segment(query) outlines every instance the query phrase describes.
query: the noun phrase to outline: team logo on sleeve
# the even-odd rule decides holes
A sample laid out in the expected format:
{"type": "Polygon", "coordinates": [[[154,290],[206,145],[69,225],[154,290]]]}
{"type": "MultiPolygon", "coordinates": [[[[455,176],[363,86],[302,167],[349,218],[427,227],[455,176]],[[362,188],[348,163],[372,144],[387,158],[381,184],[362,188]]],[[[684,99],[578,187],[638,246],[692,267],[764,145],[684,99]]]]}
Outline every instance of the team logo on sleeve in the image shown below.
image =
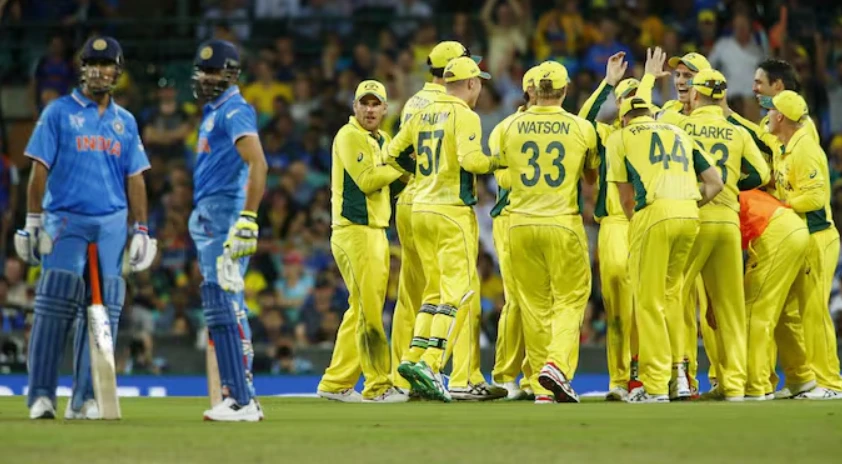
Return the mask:
{"type": "Polygon", "coordinates": [[[809,178],[812,179],[816,177],[818,173],[817,170],[814,170],[810,173],[809,178]]]}
{"type": "Polygon", "coordinates": [[[362,152],[358,154],[357,161],[360,162],[362,161],[364,156],[362,152]]]}
{"type": "Polygon", "coordinates": [[[213,117],[208,117],[204,123],[202,129],[206,132],[210,132],[213,130],[214,126],[214,122],[213,117]]]}
{"type": "Polygon", "coordinates": [[[475,140],[476,136],[476,134],[471,134],[473,135],[469,136],[469,140],[471,141],[475,140]]]}
{"type": "Polygon", "coordinates": [[[115,119],[113,123],[113,128],[118,134],[122,135],[124,131],[124,124],[119,119],[115,119]]]}
{"type": "Polygon", "coordinates": [[[72,128],[77,130],[81,130],[84,126],[85,120],[81,112],[80,113],[74,114],[69,115],[69,120],[72,128]]]}

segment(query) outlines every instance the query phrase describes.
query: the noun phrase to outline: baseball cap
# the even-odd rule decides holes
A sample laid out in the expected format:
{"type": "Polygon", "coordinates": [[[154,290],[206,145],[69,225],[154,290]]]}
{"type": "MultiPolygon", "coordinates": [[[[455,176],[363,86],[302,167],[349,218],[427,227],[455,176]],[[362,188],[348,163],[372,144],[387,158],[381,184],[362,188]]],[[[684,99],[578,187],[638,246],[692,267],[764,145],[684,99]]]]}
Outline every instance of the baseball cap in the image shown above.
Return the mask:
{"type": "Polygon", "coordinates": [[[759,99],[761,106],[767,109],[776,109],[788,119],[798,122],[809,113],[806,101],[800,95],[793,91],[789,90],[784,90],[774,97],[763,96],[759,99]]]}
{"type": "Polygon", "coordinates": [[[387,101],[387,94],[385,86],[381,83],[375,80],[364,80],[358,86],[355,95],[355,100],[358,101],[363,97],[368,95],[372,95],[379,99],[382,103],[387,101]]]}
{"type": "Polygon", "coordinates": [[[683,64],[693,71],[698,72],[702,70],[712,68],[707,58],[700,54],[693,52],[685,54],[681,57],[671,57],[668,61],[668,65],[672,68],[676,68],[679,64],[683,64]]]}
{"type": "Polygon", "coordinates": [[[628,78],[619,82],[614,92],[616,98],[624,98],[628,96],[639,87],[640,83],[637,79],[633,78],[628,78]]]}
{"type": "Polygon", "coordinates": [[[427,63],[430,68],[444,68],[452,60],[459,57],[469,57],[477,63],[482,60],[482,56],[471,55],[470,51],[463,45],[456,41],[442,41],[433,48],[428,57],[427,63]]]}
{"type": "Polygon", "coordinates": [[[700,93],[717,100],[725,97],[727,86],[726,78],[719,71],[712,69],[703,69],[694,76],[689,83],[700,93]]]}
{"type": "Polygon", "coordinates": [[[194,66],[205,69],[228,69],[240,67],[240,59],[238,49],[231,43],[223,40],[215,39],[204,42],[198,49],[194,61],[194,66]]]}
{"type": "Polygon", "coordinates": [[[534,81],[540,66],[541,65],[537,65],[532,67],[523,75],[522,84],[523,91],[526,92],[528,87],[536,85],[534,81]]]}
{"type": "Polygon", "coordinates": [[[87,40],[83,47],[80,58],[83,63],[91,60],[96,60],[111,61],[119,65],[123,65],[123,54],[122,49],[118,41],[111,37],[104,36],[100,37],[94,37],[87,40]]]}
{"type": "Polygon", "coordinates": [[[565,66],[555,61],[545,61],[540,65],[535,77],[536,81],[550,80],[552,83],[552,88],[555,90],[563,89],[569,82],[569,77],[568,72],[565,66]]]}
{"type": "Polygon", "coordinates": [[[699,12],[697,18],[699,22],[715,22],[717,18],[716,13],[712,10],[708,9],[704,9],[699,12]]]}
{"type": "Polygon", "coordinates": [[[619,111],[619,116],[620,118],[624,117],[627,113],[633,110],[643,109],[647,109],[651,110],[652,105],[641,98],[637,97],[634,98],[626,99],[621,103],[619,111]]]}
{"type": "Polygon", "coordinates": [[[476,77],[483,79],[490,79],[491,77],[489,73],[481,71],[477,63],[470,57],[464,56],[451,60],[444,69],[443,77],[447,83],[470,79],[476,77]]]}

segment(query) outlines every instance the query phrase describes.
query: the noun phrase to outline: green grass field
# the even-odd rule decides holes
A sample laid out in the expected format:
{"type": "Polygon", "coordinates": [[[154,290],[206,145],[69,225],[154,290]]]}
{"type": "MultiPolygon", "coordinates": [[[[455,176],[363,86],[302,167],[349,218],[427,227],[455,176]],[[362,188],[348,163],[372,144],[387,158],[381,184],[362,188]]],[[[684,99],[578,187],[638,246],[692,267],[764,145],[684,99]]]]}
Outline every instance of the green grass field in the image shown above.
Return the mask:
{"type": "Polygon", "coordinates": [[[397,463],[401,462],[504,463],[727,463],[829,463],[842,461],[842,401],[832,402],[699,403],[636,405],[589,402],[578,405],[534,405],[530,403],[455,404],[413,403],[398,405],[345,405],[313,399],[263,398],[267,419],[258,424],[227,424],[202,422],[201,414],[208,404],[206,398],[122,399],[123,420],[119,422],[29,421],[22,397],[0,397],[0,462],[17,464],[32,463],[264,463],[397,463]]]}

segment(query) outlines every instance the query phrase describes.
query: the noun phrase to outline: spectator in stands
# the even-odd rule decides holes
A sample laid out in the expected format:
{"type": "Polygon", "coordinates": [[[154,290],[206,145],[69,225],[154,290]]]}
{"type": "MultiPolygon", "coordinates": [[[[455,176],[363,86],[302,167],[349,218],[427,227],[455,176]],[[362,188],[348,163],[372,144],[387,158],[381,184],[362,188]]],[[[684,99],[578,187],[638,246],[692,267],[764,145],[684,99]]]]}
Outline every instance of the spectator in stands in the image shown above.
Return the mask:
{"type": "Polygon", "coordinates": [[[20,181],[17,167],[11,162],[11,158],[5,154],[3,139],[0,137],[0,260],[2,260],[11,248],[12,233],[15,225],[15,216],[18,206],[18,188],[20,181]]]}
{"type": "Polygon", "coordinates": [[[308,0],[307,4],[299,8],[292,26],[295,33],[304,38],[311,40],[319,39],[326,33],[337,33],[342,36],[348,36],[352,30],[352,23],[346,19],[350,16],[350,2],[343,0],[308,0]]]}
{"type": "Polygon", "coordinates": [[[174,80],[163,78],[158,80],[157,105],[151,110],[143,127],[143,141],[147,152],[161,155],[165,161],[183,160],[185,156],[185,142],[187,137],[192,130],[188,115],[179,106],[177,99],[177,94],[174,80]]]}
{"type": "Polygon", "coordinates": [[[6,259],[4,267],[4,275],[8,285],[7,304],[22,307],[29,307],[33,302],[25,277],[25,265],[17,256],[11,256],[6,259]]]}
{"type": "Polygon", "coordinates": [[[452,40],[460,42],[473,52],[475,50],[479,51],[482,45],[477,36],[472,25],[471,18],[467,13],[462,12],[460,13],[455,13],[453,17],[453,23],[450,31],[452,40]]]}
{"type": "Polygon", "coordinates": [[[234,34],[240,42],[248,40],[250,36],[251,26],[247,9],[242,6],[244,2],[240,0],[219,0],[219,6],[207,10],[203,17],[203,23],[197,30],[199,40],[208,40],[210,33],[208,25],[215,25],[223,23],[229,24],[234,34]]]}
{"type": "MultiPolygon", "coordinates": [[[[295,77],[295,68],[296,70],[294,42],[291,37],[283,36],[275,39],[274,45],[274,49],[276,56],[276,60],[274,64],[275,72],[275,76],[278,81],[282,83],[289,83],[293,81],[295,77]]],[[[291,100],[291,97],[286,100],[291,100]]]]}
{"type": "Polygon", "coordinates": [[[728,80],[728,99],[742,98],[746,117],[752,120],[757,119],[752,117],[750,112],[757,113],[757,107],[753,91],[754,76],[757,66],[767,53],[752,36],[751,25],[751,20],[746,14],[736,14],[732,21],[733,35],[721,38],[715,44],[709,58],[711,65],[722,72],[728,80]]]}
{"type": "Polygon", "coordinates": [[[242,91],[244,98],[255,107],[260,121],[268,121],[274,116],[273,112],[275,104],[275,99],[279,97],[283,98],[290,103],[293,99],[292,87],[277,80],[274,74],[270,63],[265,60],[259,60],[255,66],[255,81],[245,86],[242,91]]]}
{"type": "Polygon", "coordinates": [[[625,7],[620,10],[620,17],[625,26],[630,26],[633,31],[637,34],[637,39],[633,45],[638,52],[645,52],[646,48],[658,46],[662,44],[665,26],[662,20],[650,6],[649,0],[635,0],[626,2],[625,7]]]}
{"type": "Polygon", "coordinates": [[[254,5],[254,17],[258,19],[277,19],[294,17],[298,12],[300,5],[300,0],[255,0],[254,5]]]}
{"type": "Polygon", "coordinates": [[[46,54],[38,60],[35,66],[31,86],[33,100],[39,112],[52,100],[59,96],[67,94],[76,83],[76,77],[73,63],[69,56],[64,37],[58,34],[51,37],[46,54]]]}
{"type": "Polygon", "coordinates": [[[617,40],[618,29],[617,23],[611,12],[607,12],[601,17],[599,30],[601,35],[601,39],[587,50],[583,63],[583,67],[601,79],[604,76],[606,64],[610,56],[621,51],[625,52],[629,68],[633,68],[635,63],[634,57],[630,48],[617,40]]]}
{"type": "Polygon", "coordinates": [[[313,94],[310,78],[303,74],[297,77],[293,86],[294,90],[294,99],[289,108],[289,113],[292,118],[298,133],[306,129],[310,113],[320,106],[320,102],[313,94]]]}
{"type": "Polygon", "coordinates": [[[497,76],[509,67],[516,54],[525,54],[528,47],[528,23],[529,19],[525,14],[519,0],[486,0],[479,15],[488,37],[488,47],[485,59],[487,63],[488,69],[492,76],[497,76]]]}
{"type": "Polygon", "coordinates": [[[564,56],[573,57],[583,50],[589,39],[588,28],[580,12],[578,0],[556,0],[553,8],[543,13],[539,19],[533,36],[533,47],[537,61],[542,61],[554,56],[564,56]]]}
{"type": "Polygon", "coordinates": [[[827,72],[824,81],[827,85],[829,109],[830,110],[829,121],[829,127],[831,134],[842,134],[842,54],[836,60],[834,64],[834,73],[827,72]]]}
{"type": "Polygon", "coordinates": [[[338,330],[338,321],[347,309],[347,292],[337,290],[335,283],[326,273],[319,275],[315,282],[315,288],[302,307],[295,331],[297,343],[303,346],[335,341],[336,329],[329,331],[330,326],[335,324],[338,330]]]}
{"type": "Polygon", "coordinates": [[[9,281],[5,276],[0,276],[0,332],[7,333],[13,331],[25,329],[26,321],[25,313],[21,308],[11,305],[8,300],[10,286],[9,281]]]}
{"type": "Polygon", "coordinates": [[[306,131],[302,139],[303,150],[306,155],[309,165],[312,169],[322,174],[329,175],[332,157],[330,151],[321,144],[319,129],[310,127],[306,131]]]}
{"type": "Polygon", "coordinates": [[[698,22],[697,27],[698,33],[694,45],[695,51],[706,56],[710,56],[718,36],[717,16],[715,11],[711,10],[701,10],[698,15],[698,22]]]}
{"type": "Polygon", "coordinates": [[[313,277],[303,267],[303,256],[299,253],[295,251],[291,251],[284,256],[283,261],[282,277],[276,282],[275,287],[279,305],[290,313],[297,314],[314,285],[313,277]]]}
{"type": "MultiPolygon", "coordinates": [[[[69,15],[63,18],[62,23],[66,26],[72,26],[90,20],[101,20],[116,17],[118,12],[119,0],[75,0],[75,7],[69,15]]],[[[112,28],[106,27],[104,32],[111,33],[112,28]]]]}
{"type": "Polygon", "coordinates": [[[397,0],[394,12],[394,19],[391,21],[392,25],[392,31],[400,38],[405,38],[411,35],[420,25],[419,19],[430,19],[433,15],[433,11],[429,4],[422,0],[397,0]]]}

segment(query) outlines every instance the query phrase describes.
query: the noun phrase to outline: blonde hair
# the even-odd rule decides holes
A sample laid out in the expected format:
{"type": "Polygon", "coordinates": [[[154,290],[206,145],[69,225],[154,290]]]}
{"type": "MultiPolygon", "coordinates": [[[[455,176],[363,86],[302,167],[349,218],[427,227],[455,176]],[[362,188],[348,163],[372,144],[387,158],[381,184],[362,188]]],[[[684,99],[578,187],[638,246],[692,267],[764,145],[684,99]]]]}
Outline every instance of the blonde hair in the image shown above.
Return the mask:
{"type": "Polygon", "coordinates": [[[546,99],[559,99],[563,97],[565,93],[566,88],[558,89],[554,89],[552,81],[547,79],[543,79],[539,81],[539,84],[536,88],[536,94],[537,98],[546,99]]]}

